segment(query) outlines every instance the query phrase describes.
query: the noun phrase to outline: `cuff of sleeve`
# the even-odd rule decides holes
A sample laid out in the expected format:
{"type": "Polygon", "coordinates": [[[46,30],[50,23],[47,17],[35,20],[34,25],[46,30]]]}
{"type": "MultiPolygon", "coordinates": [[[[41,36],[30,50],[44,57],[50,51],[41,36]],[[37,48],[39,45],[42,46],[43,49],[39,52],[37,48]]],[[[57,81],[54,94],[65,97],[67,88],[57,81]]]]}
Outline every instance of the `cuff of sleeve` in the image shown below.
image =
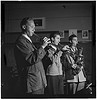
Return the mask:
{"type": "Polygon", "coordinates": [[[42,46],[43,49],[46,47],[42,46]]]}

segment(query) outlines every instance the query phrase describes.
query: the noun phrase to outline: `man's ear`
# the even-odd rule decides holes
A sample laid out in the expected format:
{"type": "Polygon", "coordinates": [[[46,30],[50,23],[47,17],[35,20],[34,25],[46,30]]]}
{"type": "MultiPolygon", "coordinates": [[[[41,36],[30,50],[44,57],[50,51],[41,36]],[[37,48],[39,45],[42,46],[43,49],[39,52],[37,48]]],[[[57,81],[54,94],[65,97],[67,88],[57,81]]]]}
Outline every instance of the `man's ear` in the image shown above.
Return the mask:
{"type": "Polygon", "coordinates": [[[25,30],[26,29],[26,25],[23,25],[22,28],[23,29],[25,30]]]}

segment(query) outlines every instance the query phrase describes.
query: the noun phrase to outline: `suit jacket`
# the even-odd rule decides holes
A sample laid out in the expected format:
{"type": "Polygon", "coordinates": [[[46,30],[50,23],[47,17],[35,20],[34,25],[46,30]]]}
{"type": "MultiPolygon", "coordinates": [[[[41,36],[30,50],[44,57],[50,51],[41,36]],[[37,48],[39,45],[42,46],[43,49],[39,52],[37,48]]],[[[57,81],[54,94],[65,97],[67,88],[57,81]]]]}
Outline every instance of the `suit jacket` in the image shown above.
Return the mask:
{"type": "MultiPolygon", "coordinates": [[[[78,47],[75,52],[74,51],[74,55],[71,51],[67,52],[69,51],[64,52],[62,59],[63,60],[63,64],[65,67],[65,74],[66,78],[65,76],[66,80],[70,80],[74,79],[75,74],[74,73],[74,69],[72,67],[73,62],[74,63],[78,65],[79,66],[76,62],[76,59],[75,59],[78,54],[79,50],[78,47]],[[72,58],[72,59],[71,60],[71,58],[72,58]]],[[[86,77],[85,74],[84,67],[82,70],[84,76],[86,77]]],[[[79,73],[78,72],[78,74],[79,74],[79,73]]]]}
{"type": "Polygon", "coordinates": [[[29,41],[28,39],[23,36],[21,36],[17,39],[16,44],[14,50],[15,57],[18,70],[18,71],[20,78],[21,82],[21,86],[23,90],[24,91],[29,93],[40,89],[46,87],[47,83],[46,84],[46,79],[44,70],[43,66],[42,61],[41,61],[46,53],[44,49],[41,47],[37,50],[34,45],[34,44],[29,41]]]}
{"type": "Polygon", "coordinates": [[[71,65],[72,66],[69,62],[68,64],[67,55],[68,54],[64,52],[62,58],[62,62],[65,69],[65,79],[68,80],[74,79],[74,75],[72,69],[71,65]]]}

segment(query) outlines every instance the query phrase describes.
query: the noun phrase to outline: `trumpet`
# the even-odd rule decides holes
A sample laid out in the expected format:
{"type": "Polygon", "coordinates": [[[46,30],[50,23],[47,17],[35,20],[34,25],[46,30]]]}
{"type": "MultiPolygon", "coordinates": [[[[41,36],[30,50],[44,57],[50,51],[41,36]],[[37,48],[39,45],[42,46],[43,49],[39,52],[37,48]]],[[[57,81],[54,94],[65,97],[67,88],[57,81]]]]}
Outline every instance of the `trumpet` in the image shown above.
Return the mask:
{"type": "Polygon", "coordinates": [[[59,47],[57,47],[54,45],[52,43],[50,39],[51,38],[46,37],[42,38],[38,35],[35,33],[34,34],[40,41],[38,42],[42,42],[46,40],[46,38],[49,42],[48,46],[54,49],[55,49],[56,52],[56,50],[61,51],[59,50],[64,51],[63,49],[64,45],[63,46],[60,42],[59,44],[59,47]]]}
{"type": "Polygon", "coordinates": [[[34,35],[38,38],[40,43],[47,42],[49,42],[50,45],[51,41],[50,38],[46,37],[42,38],[44,37],[41,37],[35,33],[32,35],[34,35]]]}

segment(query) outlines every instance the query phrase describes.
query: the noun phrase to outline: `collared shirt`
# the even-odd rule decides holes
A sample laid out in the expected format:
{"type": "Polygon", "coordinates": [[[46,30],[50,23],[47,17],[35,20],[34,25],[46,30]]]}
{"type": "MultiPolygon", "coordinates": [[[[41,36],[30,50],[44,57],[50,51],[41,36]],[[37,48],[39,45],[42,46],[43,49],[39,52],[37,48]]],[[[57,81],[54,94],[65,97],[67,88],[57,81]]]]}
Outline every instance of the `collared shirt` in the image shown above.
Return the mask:
{"type": "Polygon", "coordinates": [[[26,35],[28,34],[21,34],[26,38],[32,43],[32,40],[26,35]]]}
{"type": "MultiPolygon", "coordinates": [[[[32,40],[26,35],[28,34],[21,34],[26,38],[32,43],[32,40]]],[[[43,49],[46,47],[42,46],[43,49]]],[[[36,48],[36,47],[35,46],[35,48],[36,48]]]]}

